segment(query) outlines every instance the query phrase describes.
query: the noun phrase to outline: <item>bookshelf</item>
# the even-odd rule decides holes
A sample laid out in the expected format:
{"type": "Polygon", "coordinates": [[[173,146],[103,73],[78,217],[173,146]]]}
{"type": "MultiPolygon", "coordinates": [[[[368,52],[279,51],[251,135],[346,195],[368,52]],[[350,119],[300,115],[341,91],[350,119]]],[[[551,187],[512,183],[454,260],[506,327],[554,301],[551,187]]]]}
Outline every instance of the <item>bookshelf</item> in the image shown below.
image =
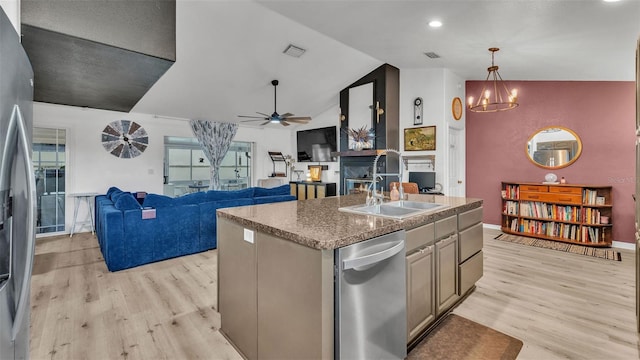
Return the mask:
{"type": "Polygon", "coordinates": [[[501,229],[505,233],[596,247],[610,247],[612,243],[612,230],[613,226],[612,211],[612,187],[597,185],[553,184],[509,182],[502,182],[501,194],[502,200],[502,218],[501,229]]]}

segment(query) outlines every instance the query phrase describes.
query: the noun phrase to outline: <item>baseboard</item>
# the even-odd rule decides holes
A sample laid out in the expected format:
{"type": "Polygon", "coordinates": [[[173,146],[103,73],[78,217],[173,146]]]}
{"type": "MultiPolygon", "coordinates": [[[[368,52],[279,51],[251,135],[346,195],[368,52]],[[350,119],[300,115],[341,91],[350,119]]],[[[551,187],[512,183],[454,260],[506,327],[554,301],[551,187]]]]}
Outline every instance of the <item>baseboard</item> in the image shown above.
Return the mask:
{"type": "MultiPolygon", "coordinates": [[[[612,243],[612,247],[615,248],[625,249],[630,250],[635,250],[635,245],[636,244],[632,243],[617,241],[613,241],[612,243]]],[[[501,230],[501,226],[499,225],[483,223],[483,228],[488,229],[497,230],[501,230]]]]}
{"type": "Polygon", "coordinates": [[[501,230],[501,226],[499,225],[483,223],[483,228],[497,230],[501,230]]]}
{"type": "Polygon", "coordinates": [[[635,245],[634,243],[630,243],[617,241],[613,241],[612,243],[612,247],[617,248],[631,250],[635,250],[635,245]]]}

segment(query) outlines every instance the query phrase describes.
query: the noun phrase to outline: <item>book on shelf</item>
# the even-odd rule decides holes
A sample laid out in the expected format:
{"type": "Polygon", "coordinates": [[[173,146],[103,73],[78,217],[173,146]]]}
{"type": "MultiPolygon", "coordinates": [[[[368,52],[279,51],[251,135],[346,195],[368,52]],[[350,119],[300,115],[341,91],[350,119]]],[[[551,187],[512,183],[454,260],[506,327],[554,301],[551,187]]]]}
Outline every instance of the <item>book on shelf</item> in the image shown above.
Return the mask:
{"type": "Polygon", "coordinates": [[[588,189],[584,189],[583,194],[583,204],[590,205],[596,205],[597,203],[597,196],[598,198],[597,190],[588,189]]]}

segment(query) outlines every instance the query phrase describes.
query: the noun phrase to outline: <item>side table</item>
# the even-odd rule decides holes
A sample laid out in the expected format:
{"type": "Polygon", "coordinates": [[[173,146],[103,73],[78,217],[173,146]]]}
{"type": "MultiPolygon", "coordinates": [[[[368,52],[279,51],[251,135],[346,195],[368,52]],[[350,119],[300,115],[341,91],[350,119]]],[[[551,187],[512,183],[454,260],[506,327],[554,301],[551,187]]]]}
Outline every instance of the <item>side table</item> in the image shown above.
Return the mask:
{"type": "Polygon", "coordinates": [[[94,220],[94,205],[93,207],[94,197],[99,193],[95,193],[72,193],[68,195],[74,199],[74,215],[73,220],[70,231],[70,237],[72,237],[74,233],[76,225],[83,225],[89,223],[88,221],[77,222],[78,213],[80,205],[83,201],[86,202],[89,212],[90,222],[92,235],[95,233],[94,220]]]}

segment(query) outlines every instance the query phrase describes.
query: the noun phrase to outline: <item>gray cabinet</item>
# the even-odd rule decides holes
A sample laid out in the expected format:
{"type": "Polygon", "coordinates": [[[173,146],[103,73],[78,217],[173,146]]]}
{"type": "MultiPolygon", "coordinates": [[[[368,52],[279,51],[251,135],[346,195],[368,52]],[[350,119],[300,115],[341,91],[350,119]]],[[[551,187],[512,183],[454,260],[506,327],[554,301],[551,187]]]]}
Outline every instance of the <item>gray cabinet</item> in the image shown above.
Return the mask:
{"type": "Polygon", "coordinates": [[[244,240],[244,228],[237,224],[223,218],[218,218],[218,253],[232,253],[234,258],[218,256],[218,311],[220,312],[222,325],[221,330],[228,338],[233,339],[233,343],[246,359],[256,359],[258,355],[257,323],[258,319],[257,308],[257,268],[255,244],[244,240]]]}
{"type": "Polygon", "coordinates": [[[333,250],[318,250],[251,229],[246,228],[219,216],[217,229],[218,233],[218,309],[221,315],[221,331],[246,359],[272,359],[329,358],[333,356],[334,295],[333,278],[333,250]]]}
{"type": "Polygon", "coordinates": [[[458,254],[459,263],[458,268],[458,292],[461,296],[468,292],[483,275],[483,252],[482,254],[483,240],[482,207],[458,214],[459,239],[458,254]]]}
{"type": "Polygon", "coordinates": [[[435,300],[434,271],[435,267],[434,250],[434,244],[415,251],[406,257],[407,285],[407,336],[409,342],[415,338],[425,330],[435,319],[435,300]]]}
{"type": "Polygon", "coordinates": [[[457,250],[457,234],[453,234],[446,238],[435,242],[436,278],[436,316],[440,315],[450,308],[458,299],[457,278],[458,273],[457,250]]]}

